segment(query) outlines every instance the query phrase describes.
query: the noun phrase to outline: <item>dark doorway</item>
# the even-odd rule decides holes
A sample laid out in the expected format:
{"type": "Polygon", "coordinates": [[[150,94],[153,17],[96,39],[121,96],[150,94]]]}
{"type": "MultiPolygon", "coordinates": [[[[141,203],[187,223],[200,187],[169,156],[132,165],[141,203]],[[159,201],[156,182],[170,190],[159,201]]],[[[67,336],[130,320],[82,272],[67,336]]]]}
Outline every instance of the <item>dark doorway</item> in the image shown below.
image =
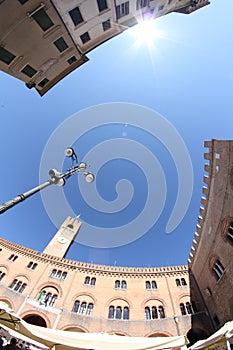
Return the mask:
{"type": "Polygon", "coordinates": [[[35,325],[42,327],[48,328],[47,327],[47,325],[45,321],[41,316],[35,315],[31,315],[27,316],[23,318],[24,320],[25,321],[30,324],[35,325]]]}

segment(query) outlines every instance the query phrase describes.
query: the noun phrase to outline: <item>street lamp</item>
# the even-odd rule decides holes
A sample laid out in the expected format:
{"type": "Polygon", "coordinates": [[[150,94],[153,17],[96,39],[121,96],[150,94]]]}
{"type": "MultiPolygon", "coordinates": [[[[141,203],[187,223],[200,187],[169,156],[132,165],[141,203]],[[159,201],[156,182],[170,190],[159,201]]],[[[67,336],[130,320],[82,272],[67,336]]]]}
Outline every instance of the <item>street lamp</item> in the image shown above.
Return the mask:
{"type": "Polygon", "coordinates": [[[173,319],[174,318],[175,325],[176,325],[177,334],[179,337],[180,333],[179,324],[179,320],[178,316],[174,315],[173,319]]]}
{"type": "Polygon", "coordinates": [[[72,158],[72,167],[68,168],[66,172],[59,172],[58,170],[54,169],[49,170],[50,179],[36,187],[24,193],[19,195],[8,201],[0,205],[0,215],[17,204],[23,201],[34,194],[49,186],[54,184],[60,186],[60,187],[65,185],[67,179],[76,173],[81,172],[84,174],[86,182],[90,183],[95,180],[95,176],[91,173],[86,170],[88,166],[86,163],[82,162],[78,164],[77,156],[73,148],[67,148],[65,151],[65,156],[72,158]]]}

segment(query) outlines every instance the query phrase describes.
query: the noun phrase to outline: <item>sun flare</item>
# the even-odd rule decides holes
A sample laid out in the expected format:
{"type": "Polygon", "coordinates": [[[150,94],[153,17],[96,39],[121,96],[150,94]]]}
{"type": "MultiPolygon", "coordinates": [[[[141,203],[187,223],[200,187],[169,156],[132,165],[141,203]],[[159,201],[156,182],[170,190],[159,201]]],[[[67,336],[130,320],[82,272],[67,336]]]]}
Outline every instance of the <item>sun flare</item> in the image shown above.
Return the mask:
{"type": "Polygon", "coordinates": [[[135,45],[138,46],[145,44],[150,48],[154,46],[156,39],[160,38],[163,36],[161,32],[161,31],[156,28],[155,22],[156,21],[148,19],[150,20],[144,20],[138,23],[138,24],[131,28],[131,31],[132,35],[136,38],[135,45]]]}

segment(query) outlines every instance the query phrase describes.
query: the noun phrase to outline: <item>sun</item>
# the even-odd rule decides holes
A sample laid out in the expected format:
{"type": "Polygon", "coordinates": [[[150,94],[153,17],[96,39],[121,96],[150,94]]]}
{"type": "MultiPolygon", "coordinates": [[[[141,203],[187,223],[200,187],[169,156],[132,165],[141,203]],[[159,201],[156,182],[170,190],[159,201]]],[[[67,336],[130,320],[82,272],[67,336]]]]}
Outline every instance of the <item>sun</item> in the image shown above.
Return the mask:
{"type": "Polygon", "coordinates": [[[156,25],[154,20],[150,19],[145,19],[141,21],[138,24],[131,28],[130,29],[131,34],[136,38],[135,45],[139,47],[140,46],[144,44],[145,44],[149,47],[147,48],[151,48],[155,45],[156,39],[160,38],[163,36],[161,31],[156,28],[156,25]]]}

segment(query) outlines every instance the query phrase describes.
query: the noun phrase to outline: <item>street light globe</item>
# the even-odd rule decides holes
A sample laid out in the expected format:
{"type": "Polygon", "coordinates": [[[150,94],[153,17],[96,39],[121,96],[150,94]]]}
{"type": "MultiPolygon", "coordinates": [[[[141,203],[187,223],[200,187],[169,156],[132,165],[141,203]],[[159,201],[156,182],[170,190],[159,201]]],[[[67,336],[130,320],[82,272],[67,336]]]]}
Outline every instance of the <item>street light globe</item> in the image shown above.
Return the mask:
{"type": "Polygon", "coordinates": [[[73,148],[66,148],[65,151],[65,156],[70,157],[72,157],[73,156],[75,152],[74,152],[73,148]]]}
{"type": "Polygon", "coordinates": [[[60,187],[64,186],[65,184],[65,180],[62,178],[61,178],[57,181],[57,185],[60,187]]]}
{"type": "Polygon", "coordinates": [[[94,181],[95,179],[94,175],[91,173],[87,173],[85,176],[85,178],[86,182],[90,183],[94,181]]]}
{"type": "Polygon", "coordinates": [[[85,162],[81,162],[79,165],[79,168],[82,169],[86,169],[87,168],[87,164],[85,162]]]}

